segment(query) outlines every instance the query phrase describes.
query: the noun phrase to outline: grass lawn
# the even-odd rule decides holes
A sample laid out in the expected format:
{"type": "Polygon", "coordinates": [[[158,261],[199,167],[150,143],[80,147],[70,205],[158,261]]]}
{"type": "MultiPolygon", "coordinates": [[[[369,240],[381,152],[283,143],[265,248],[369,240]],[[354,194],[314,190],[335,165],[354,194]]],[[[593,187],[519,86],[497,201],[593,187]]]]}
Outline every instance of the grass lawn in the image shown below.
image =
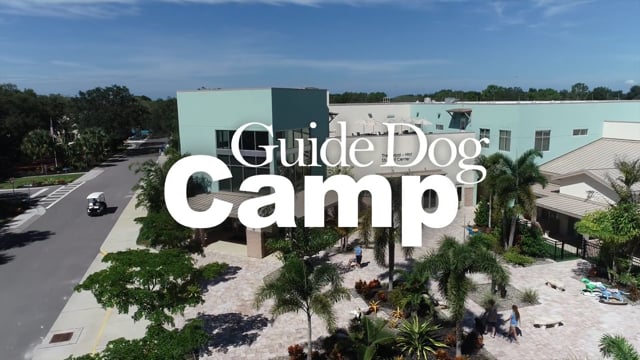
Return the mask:
{"type": "Polygon", "coordinates": [[[58,174],[35,176],[16,178],[13,185],[11,182],[7,181],[0,183],[0,189],[12,189],[14,186],[17,189],[26,185],[40,186],[59,185],[66,184],[72,182],[84,174],[85,173],[71,173],[69,174],[58,174]]]}

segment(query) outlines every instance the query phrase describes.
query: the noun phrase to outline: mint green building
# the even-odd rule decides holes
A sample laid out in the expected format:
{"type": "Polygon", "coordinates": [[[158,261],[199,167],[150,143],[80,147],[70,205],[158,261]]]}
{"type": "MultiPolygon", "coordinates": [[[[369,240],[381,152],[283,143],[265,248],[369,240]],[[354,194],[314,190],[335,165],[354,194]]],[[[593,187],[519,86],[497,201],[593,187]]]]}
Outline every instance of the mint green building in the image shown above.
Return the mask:
{"type": "MultiPolygon", "coordinates": [[[[326,90],[316,89],[267,88],[263,89],[248,89],[181,91],[177,93],[181,153],[215,156],[227,163],[234,177],[212,185],[211,191],[236,191],[244,179],[257,174],[278,174],[279,151],[274,156],[274,162],[257,168],[243,166],[231,155],[231,140],[235,131],[243,125],[254,122],[273,126],[275,139],[282,138],[287,139],[287,159],[291,161],[294,154],[293,148],[295,139],[317,138],[320,144],[328,137],[328,94],[326,90]],[[317,125],[314,129],[309,125],[313,122],[317,125]]],[[[255,164],[262,164],[266,158],[266,152],[260,147],[266,145],[274,145],[274,137],[270,136],[264,127],[255,125],[250,127],[243,133],[240,146],[243,157],[249,162],[255,164]]],[[[291,174],[294,178],[303,175],[309,168],[296,167],[300,173],[291,174]]],[[[324,174],[324,167],[311,168],[311,173],[324,174]]]]}
{"type": "MultiPolygon", "coordinates": [[[[457,129],[475,132],[479,138],[486,137],[490,139],[490,144],[483,149],[484,154],[489,155],[498,151],[507,153],[513,158],[530,149],[542,150],[543,157],[539,162],[544,163],[603,137],[603,122],[632,123],[640,123],[640,101],[582,101],[580,102],[515,102],[483,103],[473,102],[445,104],[441,103],[416,103],[408,104],[411,120],[423,119],[431,123],[423,126],[424,132],[449,132],[457,129]]],[[[626,134],[630,136],[640,136],[640,134],[626,134]]]]}

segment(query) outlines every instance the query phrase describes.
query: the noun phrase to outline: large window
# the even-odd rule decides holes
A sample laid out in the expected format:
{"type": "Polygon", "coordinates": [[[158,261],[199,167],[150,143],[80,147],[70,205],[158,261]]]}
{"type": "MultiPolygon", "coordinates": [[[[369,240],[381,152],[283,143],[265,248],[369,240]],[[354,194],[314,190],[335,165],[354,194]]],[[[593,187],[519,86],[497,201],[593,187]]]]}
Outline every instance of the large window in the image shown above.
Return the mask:
{"type": "Polygon", "coordinates": [[[510,151],[511,137],[511,131],[509,130],[500,130],[499,135],[499,150],[504,151],[510,151]]]}
{"type": "Polygon", "coordinates": [[[540,131],[536,131],[535,134],[535,140],[534,149],[540,151],[549,151],[550,141],[550,130],[542,130],[540,131]]]}
{"type": "MultiPolygon", "coordinates": [[[[231,152],[231,140],[235,132],[232,130],[216,130],[217,157],[228,166],[232,174],[232,178],[223,180],[219,182],[219,191],[238,191],[241,183],[247,178],[259,174],[270,174],[270,165],[263,166],[258,168],[246,167],[240,164],[231,152]]],[[[266,154],[261,146],[269,145],[269,134],[265,131],[248,131],[243,131],[240,141],[240,153],[246,161],[252,164],[262,164],[266,159],[266,154]]]]}
{"type": "MultiPolygon", "coordinates": [[[[480,128],[479,131],[479,139],[481,139],[485,138],[489,140],[490,140],[490,129],[482,128],[480,128]]],[[[482,143],[482,147],[486,148],[490,147],[488,143],[482,143]]]]}

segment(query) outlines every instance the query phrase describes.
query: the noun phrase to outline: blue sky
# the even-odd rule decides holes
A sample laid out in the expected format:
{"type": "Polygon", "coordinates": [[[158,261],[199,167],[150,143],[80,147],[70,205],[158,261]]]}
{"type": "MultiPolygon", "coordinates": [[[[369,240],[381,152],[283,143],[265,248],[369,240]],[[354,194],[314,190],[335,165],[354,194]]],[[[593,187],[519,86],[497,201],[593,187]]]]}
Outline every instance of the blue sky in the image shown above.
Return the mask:
{"type": "Polygon", "coordinates": [[[98,86],[125,85],[135,94],[156,97],[175,96],[176,91],[200,88],[289,87],[311,86],[328,89],[332,92],[355,91],[383,91],[392,96],[410,93],[425,93],[443,89],[481,90],[490,84],[509,86],[567,89],[577,82],[627,91],[631,85],[640,83],[640,0],[208,0],[0,0],[0,83],[11,83],[43,93],[75,94],[98,86]]]}

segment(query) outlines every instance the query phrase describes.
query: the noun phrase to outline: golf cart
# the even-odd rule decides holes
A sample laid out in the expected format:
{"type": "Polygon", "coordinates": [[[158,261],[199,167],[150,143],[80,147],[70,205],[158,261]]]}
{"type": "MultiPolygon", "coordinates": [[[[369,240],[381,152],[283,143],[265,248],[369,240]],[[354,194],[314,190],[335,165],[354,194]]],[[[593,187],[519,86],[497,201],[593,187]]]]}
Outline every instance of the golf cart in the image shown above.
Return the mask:
{"type": "Polygon", "coordinates": [[[107,206],[105,200],[105,196],[103,192],[94,192],[87,196],[88,205],[87,206],[87,214],[90,216],[98,215],[102,215],[107,211],[107,206]]]}

